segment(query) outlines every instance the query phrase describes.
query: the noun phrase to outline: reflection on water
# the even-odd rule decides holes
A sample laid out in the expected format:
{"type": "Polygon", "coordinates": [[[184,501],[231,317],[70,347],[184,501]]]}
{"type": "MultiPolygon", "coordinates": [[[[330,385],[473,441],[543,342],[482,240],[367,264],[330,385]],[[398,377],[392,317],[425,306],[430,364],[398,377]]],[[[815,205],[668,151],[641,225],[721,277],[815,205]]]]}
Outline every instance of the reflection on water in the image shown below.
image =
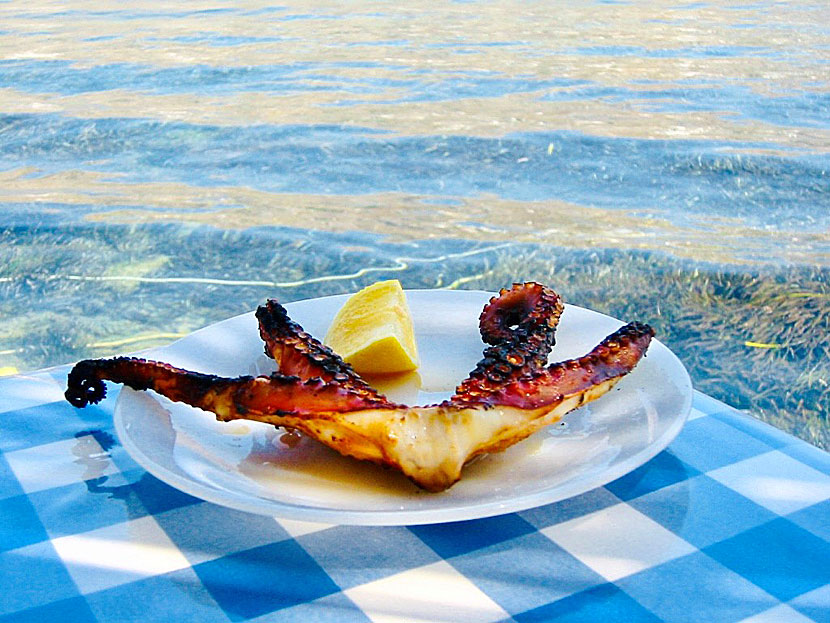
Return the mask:
{"type": "Polygon", "coordinates": [[[0,371],[23,370],[157,344],[253,306],[269,295],[288,300],[354,290],[377,278],[400,277],[407,287],[496,288],[520,279],[547,279],[576,303],[653,322],[691,370],[697,386],[817,443],[827,446],[830,379],[826,341],[830,311],[830,113],[830,32],[825,1],[722,3],[653,2],[641,4],[579,1],[551,10],[547,3],[510,1],[395,6],[371,1],[267,4],[253,0],[225,7],[199,1],[174,8],[147,1],[120,6],[89,0],[66,7],[35,0],[0,5],[0,361],[0,371]]]}

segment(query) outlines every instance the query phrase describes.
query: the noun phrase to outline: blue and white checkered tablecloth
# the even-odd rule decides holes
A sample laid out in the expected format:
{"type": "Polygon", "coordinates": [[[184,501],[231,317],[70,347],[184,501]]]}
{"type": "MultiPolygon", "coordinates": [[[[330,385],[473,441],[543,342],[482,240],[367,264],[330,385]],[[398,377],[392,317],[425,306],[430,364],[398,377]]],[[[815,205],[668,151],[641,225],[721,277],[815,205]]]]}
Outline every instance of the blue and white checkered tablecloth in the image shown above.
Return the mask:
{"type": "Polygon", "coordinates": [[[677,439],[649,463],[610,484],[571,499],[519,513],[459,523],[401,527],[359,527],[302,523],[243,513],[204,502],[167,486],[137,466],[120,446],[111,426],[115,392],[102,404],[77,411],[63,400],[66,367],[0,380],[0,621],[200,621],[396,621],[407,622],[478,621],[830,621],[830,455],[697,392],[691,418],[677,439]]]}

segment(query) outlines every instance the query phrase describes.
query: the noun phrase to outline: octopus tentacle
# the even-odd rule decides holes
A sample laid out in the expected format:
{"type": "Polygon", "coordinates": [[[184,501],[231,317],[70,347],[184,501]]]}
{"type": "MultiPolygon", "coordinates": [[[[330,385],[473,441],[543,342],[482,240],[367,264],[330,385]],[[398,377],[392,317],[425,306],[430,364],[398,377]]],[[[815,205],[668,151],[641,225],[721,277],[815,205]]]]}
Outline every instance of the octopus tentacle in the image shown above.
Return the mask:
{"type": "Polygon", "coordinates": [[[334,380],[325,382],[320,379],[307,379],[275,373],[269,376],[228,378],[185,370],[169,364],[137,358],[121,357],[110,359],[81,361],[70,371],[65,398],[77,408],[98,402],[106,396],[105,380],[123,384],[137,390],[151,389],[167,398],[215,413],[220,420],[247,418],[255,419],[260,415],[283,414],[315,414],[321,411],[340,412],[371,408],[390,408],[387,402],[378,399],[370,392],[361,392],[352,387],[344,387],[334,380]]]}
{"type": "Polygon", "coordinates": [[[560,297],[551,289],[538,283],[529,282],[522,284],[514,284],[511,289],[502,289],[498,295],[491,298],[480,316],[480,331],[484,342],[492,345],[484,349],[482,358],[464,381],[457,387],[454,395],[450,400],[453,404],[464,405],[480,402],[503,387],[529,374],[547,364],[547,359],[555,341],[555,330],[564,307],[560,297]]]}
{"type": "Polygon", "coordinates": [[[644,355],[655,332],[649,325],[633,322],[622,327],[602,340],[593,350],[581,357],[555,363],[528,376],[506,384],[486,397],[485,401],[491,404],[510,405],[525,409],[532,409],[561,400],[562,396],[572,395],[599,387],[608,382],[614,383],[632,370],[644,355]]]}
{"type": "Polygon", "coordinates": [[[338,355],[311,335],[304,331],[302,327],[288,316],[287,310],[275,300],[271,299],[257,309],[256,316],[259,323],[259,333],[265,344],[265,353],[276,361],[278,368],[283,374],[296,376],[302,379],[318,378],[325,382],[337,382],[345,390],[354,390],[366,396],[370,395],[379,402],[385,402],[392,405],[383,395],[367,383],[338,355]]]}

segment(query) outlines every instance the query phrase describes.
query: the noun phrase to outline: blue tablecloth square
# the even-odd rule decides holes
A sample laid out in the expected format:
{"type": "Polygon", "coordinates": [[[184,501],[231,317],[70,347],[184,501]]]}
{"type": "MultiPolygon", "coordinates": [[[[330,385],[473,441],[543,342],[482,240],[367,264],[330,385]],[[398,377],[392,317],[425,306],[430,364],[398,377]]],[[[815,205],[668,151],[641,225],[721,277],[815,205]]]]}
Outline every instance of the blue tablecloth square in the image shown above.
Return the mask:
{"type": "Polygon", "coordinates": [[[728,408],[717,411],[711,416],[750,436],[775,449],[779,449],[793,442],[793,437],[787,433],[757,419],[749,414],[728,408]]]}
{"type": "Polygon", "coordinates": [[[271,517],[247,513],[206,502],[181,507],[164,512],[155,516],[156,521],[193,565],[230,554],[281,541],[289,538],[288,533],[271,517]]]}
{"type": "Polygon", "coordinates": [[[422,525],[409,527],[413,532],[443,558],[448,558],[469,552],[491,544],[509,540],[533,532],[535,527],[516,514],[508,514],[499,516],[455,523],[422,525]]]}
{"type": "Polygon", "coordinates": [[[826,541],[830,542],[830,499],[800,510],[788,516],[789,520],[803,528],[809,531],[826,541]]]}
{"type": "Polygon", "coordinates": [[[131,485],[131,489],[151,514],[156,514],[179,507],[200,503],[201,500],[168,485],[146,472],[131,485]]]}
{"type": "Polygon", "coordinates": [[[237,621],[255,617],[277,610],[314,600],[339,591],[338,587],[318,564],[292,539],[243,551],[194,566],[194,570],[213,597],[231,620],[237,621]]]}
{"type": "Polygon", "coordinates": [[[620,503],[620,499],[605,488],[600,487],[570,498],[545,506],[530,509],[520,512],[519,516],[525,519],[538,529],[541,529],[579,517],[585,516],[594,512],[620,503]]]}
{"type": "Polygon", "coordinates": [[[53,602],[78,596],[79,592],[77,588],[50,541],[44,541],[18,549],[0,553],[0,578],[2,578],[2,590],[0,590],[0,615],[40,606],[53,602]]]}
{"type": "Polygon", "coordinates": [[[73,484],[35,492],[29,495],[41,521],[53,537],[76,534],[136,519],[151,514],[135,494],[132,479],[139,479],[147,477],[146,472],[135,471],[124,474],[118,473],[73,484]]]}
{"type": "Polygon", "coordinates": [[[0,616],[0,623],[42,623],[52,621],[62,623],[100,623],[90,609],[85,599],[81,595],[21,611],[5,616],[0,616]]]}
{"type": "Polygon", "coordinates": [[[780,604],[776,599],[748,580],[700,552],[695,552],[619,580],[615,583],[640,603],[658,616],[660,620],[676,623],[713,623],[738,621],[780,604]]]}
{"type": "Polygon", "coordinates": [[[163,574],[149,577],[88,594],[86,598],[90,608],[100,622],[118,621],[133,621],[145,623],[167,623],[179,621],[197,621],[201,623],[227,623],[228,619],[190,567],[163,574]]]}
{"type": "Polygon", "coordinates": [[[797,460],[825,474],[830,474],[830,453],[820,449],[801,440],[791,438],[792,443],[781,448],[780,451],[797,460]]]}
{"type": "Polygon", "coordinates": [[[645,464],[624,476],[606,485],[607,489],[623,500],[630,500],[671,485],[688,479],[700,473],[698,470],[684,463],[668,451],[663,451],[645,464]]]}
{"type": "Polygon", "coordinates": [[[708,416],[688,421],[682,431],[670,446],[672,454],[685,463],[702,472],[706,472],[714,469],[769,452],[772,448],[756,438],[736,429],[712,416],[708,416]]]}
{"type": "Polygon", "coordinates": [[[0,451],[9,452],[71,438],[79,431],[111,427],[112,413],[100,405],[92,405],[84,409],[76,409],[67,402],[61,401],[24,409],[0,413],[0,451]]]}
{"type": "Polygon", "coordinates": [[[554,621],[558,623],[594,623],[602,621],[632,623],[660,623],[660,619],[618,588],[612,584],[602,584],[554,602],[514,615],[513,619],[518,623],[546,623],[554,621]]]}
{"type": "Polygon", "coordinates": [[[633,500],[629,504],[685,540],[699,548],[727,539],[743,531],[774,519],[777,515],[705,475],[700,475],[686,481],[682,481],[633,500]],[[730,513],[721,513],[724,508],[730,509],[730,513]],[[713,522],[712,517],[719,517],[713,522]]]}
{"type": "Polygon", "coordinates": [[[542,534],[534,532],[450,559],[450,564],[459,571],[506,611],[510,613],[518,612],[555,601],[603,583],[606,580],[542,534]]]}
{"type": "Polygon", "coordinates": [[[830,582],[830,544],[784,518],[779,518],[703,549],[707,554],[783,601],[787,601],[830,582]]]}
{"type": "Polygon", "coordinates": [[[16,549],[28,545],[48,540],[48,535],[38,516],[36,511],[28,497],[23,495],[0,499],[0,552],[16,549]]]}
{"type": "Polygon", "coordinates": [[[23,490],[10,467],[3,454],[0,452],[0,499],[21,495],[23,490]]]}
{"type": "Polygon", "coordinates": [[[297,541],[325,570],[334,581],[344,590],[355,586],[438,561],[440,557],[405,527],[383,527],[375,529],[351,526],[339,526],[297,537],[297,541]]]}
{"type": "Polygon", "coordinates": [[[252,619],[249,623],[320,623],[324,622],[343,623],[370,623],[370,620],[343,592],[326,596],[316,600],[266,614],[252,619]]]}
{"type": "Polygon", "coordinates": [[[825,623],[830,621],[830,585],[826,585],[804,594],[794,599],[789,603],[790,607],[815,621],[825,623]]]}

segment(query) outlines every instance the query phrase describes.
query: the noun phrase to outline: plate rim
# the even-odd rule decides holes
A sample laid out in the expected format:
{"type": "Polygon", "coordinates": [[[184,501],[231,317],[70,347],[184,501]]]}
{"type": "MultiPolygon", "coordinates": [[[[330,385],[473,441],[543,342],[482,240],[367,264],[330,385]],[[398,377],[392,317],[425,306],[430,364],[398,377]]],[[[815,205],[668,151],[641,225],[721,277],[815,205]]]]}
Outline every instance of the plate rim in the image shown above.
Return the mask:
{"type": "MultiPolygon", "coordinates": [[[[118,415],[128,397],[144,394],[125,386],[121,388],[113,410],[114,427],[119,440],[125,450],[138,465],[163,482],[187,494],[205,501],[241,511],[283,519],[344,525],[391,526],[436,524],[491,517],[525,510],[561,501],[603,486],[645,464],[667,447],[677,436],[685,424],[691,411],[694,391],[688,371],[674,352],[655,338],[652,343],[659,344],[680,373],[683,402],[675,418],[661,436],[628,458],[605,469],[599,477],[586,475],[510,499],[432,509],[386,510],[347,510],[299,504],[288,504],[282,501],[230,496],[225,492],[190,477],[184,477],[159,465],[138,447],[125,427],[126,421],[118,415]],[[586,488],[585,480],[590,480],[591,486],[586,488]],[[263,509],[263,502],[267,503],[269,510],[263,509]],[[551,489],[559,493],[550,496],[551,489]]],[[[214,329],[221,324],[252,316],[255,312],[249,311],[205,326],[167,345],[142,352],[143,357],[154,357],[167,351],[198,334],[214,329]]],[[[454,295],[494,296],[494,292],[482,290],[425,289],[406,289],[406,293],[438,293],[454,295]]],[[[347,293],[298,300],[284,304],[290,313],[293,306],[329,299],[345,298],[351,295],[347,293]]],[[[579,309],[620,322],[617,318],[583,307],[566,304],[566,308],[579,309]]]]}

